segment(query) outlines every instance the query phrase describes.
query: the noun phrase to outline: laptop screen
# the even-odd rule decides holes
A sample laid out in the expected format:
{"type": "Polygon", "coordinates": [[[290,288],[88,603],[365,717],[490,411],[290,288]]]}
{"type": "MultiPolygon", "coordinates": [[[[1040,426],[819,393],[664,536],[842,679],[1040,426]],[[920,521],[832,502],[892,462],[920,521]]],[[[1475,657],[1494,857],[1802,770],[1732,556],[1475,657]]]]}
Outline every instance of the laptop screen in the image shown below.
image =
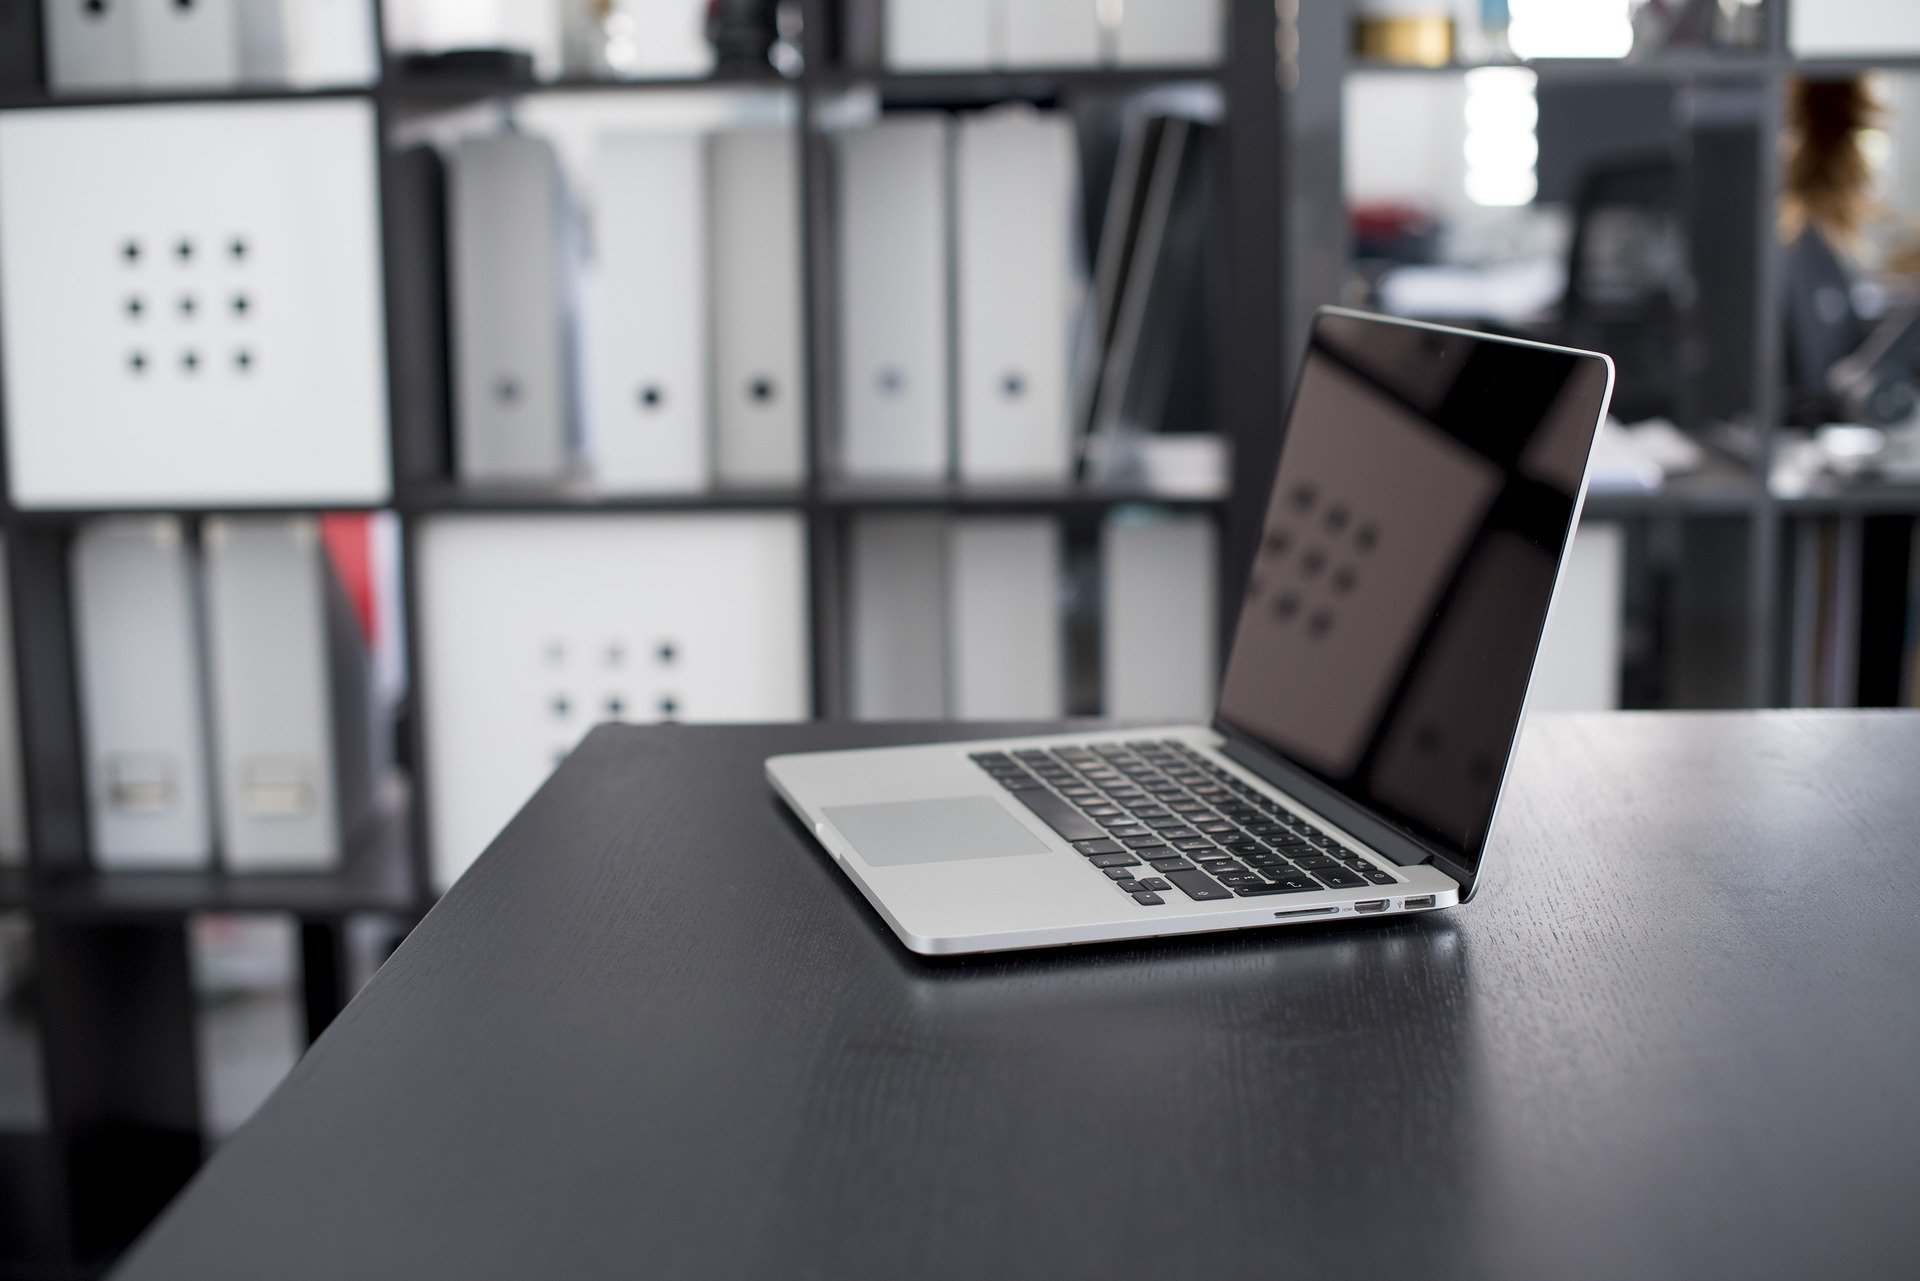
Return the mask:
{"type": "Polygon", "coordinates": [[[1611,373],[1602,357],[1324,310],[1315,323],[1223,681],[1218,719],[1364,810],[1473,874],[1485,845],[1594,437],[1605,412],[1611,373]]]}

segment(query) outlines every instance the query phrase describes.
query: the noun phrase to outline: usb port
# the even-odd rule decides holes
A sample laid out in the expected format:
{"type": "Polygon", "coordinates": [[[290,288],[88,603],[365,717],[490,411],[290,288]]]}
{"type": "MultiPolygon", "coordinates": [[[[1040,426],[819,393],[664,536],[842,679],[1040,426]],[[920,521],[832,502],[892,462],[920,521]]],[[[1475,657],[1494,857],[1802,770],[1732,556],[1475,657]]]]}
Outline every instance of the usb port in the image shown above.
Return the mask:
{"type": "Polygon", "coordinates": [[[1436,903],[1436,898],[1433,894],[1406,898],[1403,902],[1403,909],[1408,910],[1428,909],[1434,907],[1436,903]]]}
{"type": "Polygon", "coordinates": [[[1382,912],[1388,909],[1388,901],[1384,899],[1355,902],[1354,909],[1357,913],[1365,914],[1382,912]]]}

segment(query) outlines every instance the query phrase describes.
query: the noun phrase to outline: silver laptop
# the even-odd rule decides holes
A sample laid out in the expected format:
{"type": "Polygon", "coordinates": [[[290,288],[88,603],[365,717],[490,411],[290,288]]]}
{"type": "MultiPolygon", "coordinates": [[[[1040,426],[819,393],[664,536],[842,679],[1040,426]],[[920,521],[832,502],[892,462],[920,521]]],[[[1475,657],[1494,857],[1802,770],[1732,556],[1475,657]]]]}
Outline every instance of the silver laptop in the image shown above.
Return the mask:
{"type": "Polygon", "coordinates": [[[1315,320],[1211,723],[776,757],[766,763],[770,781],[910,950],[927,954],[970,953],[1440,910],[1469,900],[1482,870],[1547,613],[1584,496],[1588,461],[1612,391],[1611,361],[1590,353],[1326,308],[1315,320]]]}

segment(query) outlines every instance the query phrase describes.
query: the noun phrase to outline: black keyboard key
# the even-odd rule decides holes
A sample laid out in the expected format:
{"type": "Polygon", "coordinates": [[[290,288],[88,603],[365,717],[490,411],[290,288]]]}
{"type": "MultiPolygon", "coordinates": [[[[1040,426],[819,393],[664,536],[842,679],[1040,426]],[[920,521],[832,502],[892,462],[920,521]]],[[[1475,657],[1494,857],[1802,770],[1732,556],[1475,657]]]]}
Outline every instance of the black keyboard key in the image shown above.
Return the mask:
{"type": "Polygon", "coordinates": [[[1196,901],[1214,901],[1232,898],[1232,894],[1198,869],[1181,872],[1171,872],[1165,877],[1190,898],[1196,901]]]}
{"type": "Polygon", "coordinates": [[[1103,869],[1104,875],[1117,882],[1131,881],[1137,874],[1126,866],[1121,867],[1112,867],[1103,869]]]}
{"type": "Polygon", "coordinates": [[[983,766],[998,764],[1012,764],[1011,758],[1004,753],[996,752],[987,752],[972,754],[970,759],[983,766]]]}
{"type": "Polygon", "coordinates": [[[1190,851],[1197,851],[1213,848],[1213,844],[1207,837],[1196,835],[1184,837],[1173,838],[1169,841],[1175,848],[1190,851]]]}
{"type": "Polygon", "coordinates": [[[1066,801],[1045,790],[1015,791],[1016,798],[1064,839],[1070,842],[1099,839],[1106,835],[1099,825],[1087,818],[1066,801]]]}
{"type": "Polygon", "coordinates": [[[1129,821],[1123,822],[1110,822],[1105,825],[1107,834],[1116,839],[1125,839],[1145,836],[1149,835],[1149,831],[1144,825],[1129,821]]]}
{"type": "Polygon", "coordinates": [[[1134,836],[1128,836],[1120,838],[1122,844],[1130,849],[1138,850],[1163,847],[1165,843],[1156,835],[1148,833],[1134,836]]]}
{"type": "Polygon", "coordinates": [[[1120,852],[1122,848],[1117,842],[1109,839],[1094,839],[1074,843],[1075,850],[1084,855],[1094,855],[1120,852]]]}
{"type": "Polygon", "coordinates": [[[1127,852],[1094,856],[1089,860],[1093,866],[1104,869],[1139,866],[1139,860],[1127,852]]]}
{"type": "Polygon", "coordinates": [[[1228,834],[1236,831],[1232,823],[1217,819],[1211,819],[1194,824],[1199,832],[1214,834],[1228,834]]]}
{"type": "Polygon", "coordinates": [[[1332,888],[1341,889],[1354,888],[1367,884],[1363,878],[1347,870],[1335,867],[1315,871],[1314,876],[1324,884],[1332,888]]]}
{"type": "Polygon", "coordinates": [[[1143,878],[1138,882],[1143,889],[1151,891],[1166,891],[1171,888],[1170,884],[1163,879],[1156,877],[1143,878]]]}
{"type": "Polygon", "coordinates": [[[1239,886],[1235,887],[1235,893],[1244,897],[1297,893],[1310,891],[1321,887],[1302,878],[1290,878],[1286,881],[1267,884],[1239,886]]]}
{"type": "Polygon", "coordinates": [[[1190,855],[1193,860],[1208,871],[1233,869],[1237,870],[1241,866],[1231,858],[1223,855],[1212,857],[1200,855],[1190,855]]]}
{"type": "Polygon", "coordinates": [[[1124,813],[1118,807],[1102,804],[1081,806],[1082,813],[1088,817],[1096,820],[1117,819],[1124,813]]]}
{"type": "Polygon", "coordinates": [[[1149,863],[1155,870],[1163,873],[1190,869],[1193,865],[1189,863],[1184,859],[1176,857],[1149,858],[1149,863]]]}
{"type": "Polygon", "coordinates": [[[1132,894],[1134,901],[1143,905],[1151,906],[1162,905],[1165,901],[1158,894],[1143,890],[1132,894]]]}
{"type": "Polygon", "coordinates": [[[1311,871],[1316,871],[1337,866],[1334,860],[1324,854],[1314,853],[1294,856],[1291,861],[1298,867],[1311,871]]]}
{"type": "Polygon", "coordinates": [[[1003,789],[1015,792],[1044,791],[1045,785],[1037,779],[1027,775],[1022,775],[1017,777],[1011,776],[1001,777],[996,780],[1003,789]]]}
{"type": "Polygon", "coordinates": [[[1357,872],[1371,884],[1376,885],[1390,885],[1398,883],[1395,878],[1381,869],[1371,865],[1362,865],[1357,872]]]}
{"type": "Polygon", "coordinates": [[[1153,824],[1155,830],[1168,840],[1189,839],[1195,838],[1199,835],[1195,829],[1181,823],[1176,825],[1164,826],[1153,824]]]}

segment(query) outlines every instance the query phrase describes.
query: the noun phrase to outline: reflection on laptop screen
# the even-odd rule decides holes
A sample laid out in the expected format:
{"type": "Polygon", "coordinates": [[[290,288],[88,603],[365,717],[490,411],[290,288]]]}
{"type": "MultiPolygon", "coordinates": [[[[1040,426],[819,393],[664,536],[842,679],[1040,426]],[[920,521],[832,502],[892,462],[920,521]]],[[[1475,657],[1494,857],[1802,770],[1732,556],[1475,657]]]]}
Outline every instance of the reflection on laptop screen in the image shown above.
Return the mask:
{"type": "Polygon", "coordinates": [[[1594,357],[1324,312],[1316,323],[1291,415],[1274,488],[1222,685],[1219,720],[1471,871],[1482,853],[1594,436],[1606,406],[1606,362],[1594,357]]]}

